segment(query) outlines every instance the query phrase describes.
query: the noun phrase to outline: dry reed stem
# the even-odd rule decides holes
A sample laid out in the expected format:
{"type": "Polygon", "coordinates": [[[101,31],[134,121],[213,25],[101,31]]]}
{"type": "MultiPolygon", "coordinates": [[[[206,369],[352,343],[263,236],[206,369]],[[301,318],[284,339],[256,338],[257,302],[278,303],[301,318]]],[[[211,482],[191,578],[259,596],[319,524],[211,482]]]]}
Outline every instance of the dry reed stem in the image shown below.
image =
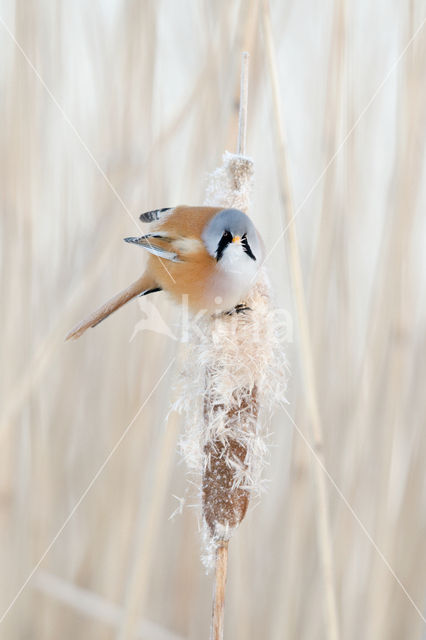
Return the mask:
{"type": "MultiPolygon", "coordinates": [[[[120,606],[96,593],[68,581],[44,570],[40,570],[34,578],[33,587],[36,591],[53,600],[96,622],[113,627],[118,627],[121,622],[123,612],[120,606]]],[[[185,640],[182,636],[144,618],[139,618],[135,632],[135,640],[148,638],[152,640],[185,640]]]]}
{"type": "Polygon", "coordinates": [[[242,57],[241,82],[240,87],[240,97],[239,120],[238,132],[237,153],[244,156],[246,145],[247,117],[248,91],[248,72],[249,56],[248,52],[243,52],[242,57]]]}
{"type": "MultiPolygon", "coordinates": [[[[311,307],[312,317],[321,317],[327,288],[333,273],[332,265],[338,220],[337,215],[337,190],[338,168],[337,164],[333,163],[325,174],[318,234],[313,261],[314,266],[310,285],[311,295],[311,307]]],[[[332,37],[330,46],[328,79],[324,120],[324,164],[331,158],[342,136],[342,123],[344,118],[342,92],[344,87],[345,55],[345,2],[341,0],[335,0],[332,31],[332,37]]],[[[313,347],[318,357],[320,338],[324,327],[319,322],[312,326],[312,337],[313,347]]]]}
{"type": "Polygon", "coordinates": [[[224,628],[225,591],[227,574],[228,552],[228,541],[224,541],[217,549],[216,554],[216,561],[215,578],[214,593],[212,609],[212,623],[210,636],[210,640],[222,640],[224,628]]]}
{"type": "MultiPolygon", "coordinates": [[[[322,428],[318,402],[313,356],[299,249],[294,221],[294,203],[287,161],[286,142],[280,96],[275,43],[273,37],[268,0],[262,0],[262,21],[266,52],[266,57],[271,83],[275,125],[276,131],[277,157],[280,175],[280,191],[285,215],[290,267],[299,325],[300,337],[301,358],[312,433],[314,450],[320,461],[324,461],[322,428]]],[[[325,476],[318,461],[313,460],[313,471],[315,479],[318,546],[325,588],[325,606],[327,635],[330,640],[339,640],[339,631],[333,565],[333,558],[329,518],[328,495],[325,476]]]]}
{"type": "Polygon", "coordinates": [[[150,496],[148,513],[146,509],[146,496],[142,495],[139,506],[138,522],[136,528],[129,560],[129,571],[125,591],[124,605],[121,621],[116,636],[117,640],[130,640],[135,637],[141,610],[143,611],[149,589],[150,577],[152,573],[155,545],[159,537],[166,499],[168,495],[167,491],[174,457],[176,449],[177,428],[177,417],[169,419],[164,440],[152,457],[152,485],[154,489],[150,496]],[[161,464],[157,463],[161,457],[161,464]]]}
{"type": "MultiPolygon", "coordinates": [[[[234,50],[241,50],[248,54],[247,63],[250,58],[254,49],[257,38],[258,30],[258,13],[259,7],[258,0],[246,0],[240,4],[237,29],[238,31],[235,41],[234,50]]],[[[226,138],[225,149],[232,148],[238,138],[240,120],[241,96],[242,92],[241,85],[241,76],[240,81],[236,86],[233,95],[233,102],[232,117],[226,138]]],[[[250,70],[253,79],[253,65],[250,70]]],[[[237,150],[240,148],[237,143],[237,150]]]]}

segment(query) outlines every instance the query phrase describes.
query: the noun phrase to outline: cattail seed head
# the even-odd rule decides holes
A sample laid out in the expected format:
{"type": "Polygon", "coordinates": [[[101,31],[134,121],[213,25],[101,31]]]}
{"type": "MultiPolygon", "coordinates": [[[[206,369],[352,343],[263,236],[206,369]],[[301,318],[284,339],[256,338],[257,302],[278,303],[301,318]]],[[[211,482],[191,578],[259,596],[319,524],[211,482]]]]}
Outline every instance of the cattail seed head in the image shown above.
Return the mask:
{"type": "MultiPolygon", "coordinates": [[[[244,518],[251,498],[260,494],[262,471],[267,460],[268,450],[266,442],[268,418],[274,405],[284,401],[287,373],[283,341],[286,331],[284,320],[271,303],[270,286],[264,269],[260,269],[256,279],[244,302],[247,308],[246,312],[202,317],[190,328],[185,354],[176,408],[184,414],[186,429],[181,441],[181,449],[190,470],[196,473],[200,490],[205,548],[204,561],[208,569],[213,566],[216,550],[229,539],[244,518]]],[[[253,162],[242,156],[226,153],[221,167],[211,175],[207,191],[206,204],[237,208],[248,211],[253,177],[253,162]]]]}

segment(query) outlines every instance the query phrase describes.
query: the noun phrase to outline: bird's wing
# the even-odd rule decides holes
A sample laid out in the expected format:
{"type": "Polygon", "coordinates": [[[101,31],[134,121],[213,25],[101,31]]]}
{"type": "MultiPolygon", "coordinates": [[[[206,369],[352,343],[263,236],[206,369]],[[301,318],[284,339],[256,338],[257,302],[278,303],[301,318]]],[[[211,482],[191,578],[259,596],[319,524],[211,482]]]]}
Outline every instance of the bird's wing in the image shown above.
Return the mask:
{"type": "Polygon", "coordinates": [[[171,208],[162,208],[142,213],[139,217],[140,220],[145,223],[149,223],[160,220],[165,214],[167,211],[171,211],[171,208]]]}
{"type": "Polygon", "coordinates": [[[142,247],[151,253],[161,258],[175,262],[179,262],[183,261],[182,255],[178,245],[178,239],[169,236],[159,232],[157,233],[148,234],[138,238],[136,237],[130,237],[123,239],[127,242],[136,244],[142,247]]]}

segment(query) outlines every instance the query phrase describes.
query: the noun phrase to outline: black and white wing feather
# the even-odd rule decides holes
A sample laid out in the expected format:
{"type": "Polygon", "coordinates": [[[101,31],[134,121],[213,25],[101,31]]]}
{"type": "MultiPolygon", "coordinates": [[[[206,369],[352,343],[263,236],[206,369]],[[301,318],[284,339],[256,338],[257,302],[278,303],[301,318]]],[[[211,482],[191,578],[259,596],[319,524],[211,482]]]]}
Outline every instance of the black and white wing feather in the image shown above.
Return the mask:
{"type": "Polygon", "coordinates": [[[160,233],[154,233],[139,237],[130,237],[124,238],[125,242],[136,244],[147,250],[149,252],[161,258],[175,262],[182,262],[180,255],[172,249],[174,249],[173,245],[174,239],[160,233]]]}
{"type": "Polygon", "coordinates": [[[165,212],[169,211],[173,208],[162,208],[142,213],[139,217],[139,218],[142,222],[146,223],[150,223],[159,220],[164,216],[165,212]]]}

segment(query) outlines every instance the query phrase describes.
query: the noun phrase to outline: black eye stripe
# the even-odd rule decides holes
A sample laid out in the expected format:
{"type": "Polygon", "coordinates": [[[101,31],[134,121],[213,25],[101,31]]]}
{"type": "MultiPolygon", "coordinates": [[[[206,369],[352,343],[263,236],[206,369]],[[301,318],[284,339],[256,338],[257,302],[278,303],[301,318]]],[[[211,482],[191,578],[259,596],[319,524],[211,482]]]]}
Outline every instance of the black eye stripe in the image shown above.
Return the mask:
{"type": "MultiPolygon", "coordinates": [[[[226,246],[232,242],[232,234],[227,230],[225,230],[219,242],[216,252],[216,260],[219,261],[222,257],[226,246]]],[[[241,243],[244,251],[251,259],[256,260],[256,258],[251,250],[250,246],[247,239],[247,235],[245,232],[241,237],[241,243]]]]}
{"type": "Polygon", "coordinates": [[[256,258],[251,250],[250,246],[247,239],[246,235],[245,233],[242,237],[241,241],[243,248],[243,249],[251,259],[256,260],[256,258]]]}
{"type": "Polygon", "coordinates": [[[232,234],[227,230],[225,230],[219,242],[216,252],[216,259],[218,262],[221,258],[226,247],[232,240],[232,234]]]}

